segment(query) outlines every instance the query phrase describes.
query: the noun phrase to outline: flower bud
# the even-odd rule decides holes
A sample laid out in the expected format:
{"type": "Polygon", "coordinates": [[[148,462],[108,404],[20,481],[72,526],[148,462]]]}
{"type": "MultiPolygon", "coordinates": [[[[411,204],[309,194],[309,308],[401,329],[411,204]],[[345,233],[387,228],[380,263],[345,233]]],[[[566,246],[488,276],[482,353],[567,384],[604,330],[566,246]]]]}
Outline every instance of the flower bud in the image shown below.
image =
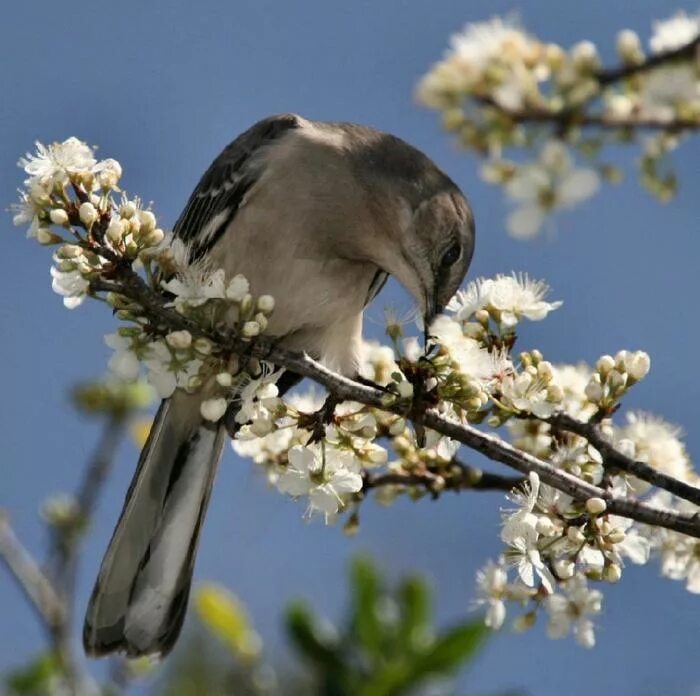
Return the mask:
{"type": "Polygon", "coordinates": [[[163,240],[165,235],[163,230],[159,228],[156,228],[148,233],[143,241],[146,246],[153,247],[159,245],[163,240]]]}
{"type": "Polygon", "coordinates": [[[80,246],[73,244],[65,244],[60,247],[56,253],[61,258],[67,259],[71,259],[76,258],[82,255],[83,250],[80,246]]]}
{"type": "Polygon", "coordinates": [[[52,223],[61,226],[68,224],[69,218],[67,213],[64,209],[58,208],[51,210],[49,214],[50,219],[52,223]]]}
{"type": "Polygon", "coordinates": [[[231,387],[233,382],[233,376],[228,372],[221,372],[216,375],[216,382],[221,386],[225,388],[231,387]]]}
{"type": "Polygon", "coordinates": [[[79,212],[79,218],[87,227],[91,227],[98,218],[98,213],[95,207],[91,202],[85,202],[80,205],[79,212]]]}
{"type": "Polygon", "coordinates": [[[131,218],[136,214],[137,210],[136,204],[132,201],[126,201],[119,207],[119,213],[121,217],[127,220],[131,218]]]}
{"type": "Polygon", "coordinates": [[[215,422],[221,419],[225,413],[227,408],[227,401],[223,398],[219,398],[215,399],[209,399],[202,402],[200,406],[200,413],[205,420],[215,422]]]}
{"type": "Polygon", "coordinates": [[[615,365],[615,361],[613,357],[609,355],[602,355],[598,360],[596,364],[596,370],[603,376],[607,375],[609,371],[613,369],[615,365]]]}
{"type": "Polygon", "coordinates": [[[540,378],[548,382],[552,379],[553,375],[552,366],[550,362],[546,361],[538,362],[537,369],[537,373],[540,378]]]}
{"type": "Polygon", "coordinates": [[[553,535],[555,531],[555,526],[552,521],[548,516],[542,515],[538,517],[536,525],[536,531],[540,534],[544,536],[548,537],[553,535]]]}
{"type": "Polygon", "coordinates": [[[605,567],[603,574],[604,579],[609,582],[614,583],[618,582],[621,578],[622,574],[622,571],[619,565],[615,563],[611,563],[605,567]]]}
{"type": "Polygon", "coordinates": [[[597,374],[593,374],[590,379],[585,389],[585,394],[589,401],[597,404],[603,397],[604,392],[600,380],[600,376],[597,374]]]}
{"type": "Polygon", "coordinates": [[[572,526],[567,529],[567,537],[572,543],[577,544],[583,544],[586,538],[582,531],[578,527],[572,526]]]}
{"type": "Polygon", "coordinates": [[[122,168],[118,161],[112,159],[108,159],[100,162],[100,169],[97,175],[99,186],[105,190],[116,188],[118,182],[122,175],[122,168]]]}
{"type": "Polygon", "coordinates": [[[108,240],[114,243],[118,243],[122,241],[124,233],[124,224],[121,219],[116,218],[111,220],[109,224],[105,233],[108,240]]]}
{"type": "Polygon", "coordinates": [[[197,338],[193,343],[194,350],[198,353],[205,355],[209,355],[212,350],[212,342],[205,338],[197,338]]]}
{"type": "Polygon", "coordinates": [[[648,373],[650,369],[650,357],[645,351],[638,351],[631,355],[627,362],[627,372],[633,380],[638,381],[644,378],[648,373]]]}
{"type": "Polygon", "coordinates": [[[581,41],[571,48],[571,57],[575,68],[580,71],[587,72],[597,69],[600,65],[600,60],[596,46],[591,41],[581,41]]]}
{"type": "Polygon", "coordinates": [[[613,528],[606,536],[607,541],[612,544],[617,544],[622,542],[627,537],[623,529],[617,528],[613,528]]]}
{"type": "Polygon", "coordinates": [[[43,245],[47,245],[56,243],[57,241],[61,241],[60,237],[52,233],[48,227],[41,225],[36,230],[36,238],[39,243],[43,245]]]}
{"type": "Polygon", "coordinates": [[[275,304],[274,298],[270,295],[261,295],[257,301],[257,307],[259,311],[267,315],[271,314],[274,308],[275,304]]]}
{"type": "Polygon", "coordinates": [[[575,569],[575,565],[572,561],[565,559],[558,559],[553,563],[554,570],[558,578],[565,580],[573,577],[575,569]]]}
{"type": "Polygon", "coordinates": [[[248,338],[252,338],[260,334],[260,325],[255,321],[248,321],[243,324],[242,333],[243,337],[248,338]]]}
{"type": "Polygon", "coordinates": [[[185,349],[189,348],[192,343],[192,337],[189,331],[185,330],[180,330],[169,333],[165,338],[168,345],[177,350],[185,349]]]}
{"type": "Polygon", "coordinates": [[[550,384],[547,389],[547,400],[551,402],[559,403],[563,401],[564,397],[564,392],[562,388],[558,385],[554,384],[550,384]]]}
{"type": "Polygon", "coordinates": [[[616,368],[608,374],[607,379],[608,384],[613,391],[621,390],[626,384],[627,379],[626,374],[621,373],[616,368]]]}
{"type": "Polygon", "coordinates": [[[253,304],[253,299],[250,294],[246,294],[239,302],[240,310],[241,315],[245,315],[249,313],[252,308],[253,304]]]}
{"type": "Polygon", "coordinates": [[[605,500],[599,497],[592,497],[587,499],[585,505],[586,509],[589,514],[596,515],[602,514],[606,510],[607,506],[605,500]]]}
{"type": "Polygon", "coordinates": [[[400,397],[405,399],[413,397],[413,386],[409,381],[404,380],[397,383],[397,387],[400,397]]]}
{"type": "Polygon", "coordinates": [[[254,320],[259,324],[260,330],[262,333],[267,329],[268,321],[266,317],[263,313],[259,312],[254,316],[254,320]]]}
{"type": "Polygon", "coordinates": [[[142,233],[147,234],[155,229],[156,225],[156,220],[155,216],[151,211],[147,210],[139,210],[138,213],[138,217],[140,224],[140,229],[142,233]]]}
{"type": "Polygon", "coordinates": [[[617,36],[616,45],[619,56],[626,63],[633,64],[643,61],[644,55],[639,37],[633,30],[626,29],[619,32],[617,36]]]}

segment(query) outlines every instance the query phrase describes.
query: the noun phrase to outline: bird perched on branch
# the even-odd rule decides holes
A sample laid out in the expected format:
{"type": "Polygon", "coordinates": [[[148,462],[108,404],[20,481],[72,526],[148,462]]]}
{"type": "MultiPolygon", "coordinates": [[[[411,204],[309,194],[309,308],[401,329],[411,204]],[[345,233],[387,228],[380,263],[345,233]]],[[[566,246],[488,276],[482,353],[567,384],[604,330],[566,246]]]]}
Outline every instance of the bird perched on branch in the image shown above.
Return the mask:
{"type": "MultiPolygon", "coordinates": [[[[278,337],[283,347],[304,351],[347,376],[357,376],[363,312],[391,274],[414,296],[428,325],[461,285],[474,249],[474,221],[468,202],[455,184],[425,155],[397,137],[355,124],[316,122],[288,113],[260,120],[226,147],[203,175],[173,230],[188,247],[190,260],[223,269],[228,277],[241,273],[249,280],[252,294],[272,294],[276,304],[265,333],[278,337]]],[[[185,616],[199,536],[226,433],[225,424],[205,421],[199,412],[204,395],[178,390],[160,405],[89,601],[84,629],[85,651],[96,656],[118,651],[131,656],[168,654],[179,635],[185,616]]],[[[278,385],[282,393],[298,379],[286,372],[278,385]]]]}

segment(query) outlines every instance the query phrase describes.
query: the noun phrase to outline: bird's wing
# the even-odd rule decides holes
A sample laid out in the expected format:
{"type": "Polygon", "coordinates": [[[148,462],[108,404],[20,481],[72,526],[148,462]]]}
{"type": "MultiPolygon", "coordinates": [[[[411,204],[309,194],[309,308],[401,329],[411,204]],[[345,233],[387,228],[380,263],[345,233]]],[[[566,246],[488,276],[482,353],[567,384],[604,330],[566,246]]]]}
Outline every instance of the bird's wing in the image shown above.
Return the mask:
{"type": "Polygon", "coordinates": [[[301,120],[293,114],[284,114],[269,117],[258,122],[230,143],[214,161],[200,180],[174,227],[174,234],[189,246],[191,260],[196,260],[205,255],[218,240],[233,219],[243,200],[246,193],[256,181],[260,173],[260,168],[252,166],[255,154],[262,148],[291,130],[301,127],[301,120]]]}

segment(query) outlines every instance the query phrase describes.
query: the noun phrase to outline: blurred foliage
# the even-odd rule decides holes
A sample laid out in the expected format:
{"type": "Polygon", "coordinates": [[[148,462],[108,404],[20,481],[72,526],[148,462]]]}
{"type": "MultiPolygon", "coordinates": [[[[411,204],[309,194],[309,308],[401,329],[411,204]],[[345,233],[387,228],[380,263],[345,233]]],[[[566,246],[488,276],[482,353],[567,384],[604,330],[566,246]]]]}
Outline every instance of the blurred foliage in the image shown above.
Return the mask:
{"type": "Polygon", "coordinates": [[[72,401],[78,410],[88,414],[107,414],[116,417],[127,417],[136,411],[147,407],[153,402],[154,392],[151,386],[143,380],[132,382],[115,379],[102,379],[81,383],[72,390],[72,401]]]}
{"type": "Polygon", "coordinates": [[[219,696],[388,696],[419,693],[418,689],[430,687],[430,694],[452,694],[451,678],[474,658],[489,632],[480,618],[439,631],[433,625],[429,592],[425,581],[417,577],[406,578],[394,589],[390,589],[370,560],[360,558],[353,563],[351,571],[351,597],[346,615],[337,627],[317,616],[308,604],[298,601],[288,607],[285,619],[286,633],[295,651],[302,659],[302,665],[281,675],[266,662],[259,640],[239,602],[228,591],[213,585],[203,586],[196,595],[195,605],[202,626],[178,654],[162,693],[166,696],[192,696],[203,694],[219,696]]]}

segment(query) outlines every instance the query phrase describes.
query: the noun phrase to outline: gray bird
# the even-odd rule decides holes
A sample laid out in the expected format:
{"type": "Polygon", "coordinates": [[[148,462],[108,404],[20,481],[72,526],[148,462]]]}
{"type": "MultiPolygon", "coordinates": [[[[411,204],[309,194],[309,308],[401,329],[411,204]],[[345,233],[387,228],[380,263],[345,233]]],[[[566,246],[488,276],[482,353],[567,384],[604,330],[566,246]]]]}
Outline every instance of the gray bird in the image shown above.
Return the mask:
{"type": "MultiPolygon", "coordinates": [[[[206,261],[211,268],[223,268],[228,278],[240,273],[248,277],[253,295],[271,294],[277,302],[265,333],[281,338],[281,346],[304,351],[345,375],[357,376],[363,311],[392,274],[420,304],[426,324],[443,309],[463,280],[474,250],[474,223],[469,204],[457,186],[425,155],[397,137],[356,124],[316,122],[290,114],[267,117],[234,140],[214,161],[196,187],[173,230],[188,246],[191,262],[206,261]]],[[[131,656],[168,654],[176,641],[184,620],[200,531],[226,435],[225,424],[203,421],[199,409],[203,394],[179,391],[161,403],[126,497],[122,512],[102,564],[87,610],[83,635],[86,652],[97,656],[117,651],[131,656]]],[[[299,380],[296,375],[284,373],[277,385],[282,393],[299,380]]]]}

